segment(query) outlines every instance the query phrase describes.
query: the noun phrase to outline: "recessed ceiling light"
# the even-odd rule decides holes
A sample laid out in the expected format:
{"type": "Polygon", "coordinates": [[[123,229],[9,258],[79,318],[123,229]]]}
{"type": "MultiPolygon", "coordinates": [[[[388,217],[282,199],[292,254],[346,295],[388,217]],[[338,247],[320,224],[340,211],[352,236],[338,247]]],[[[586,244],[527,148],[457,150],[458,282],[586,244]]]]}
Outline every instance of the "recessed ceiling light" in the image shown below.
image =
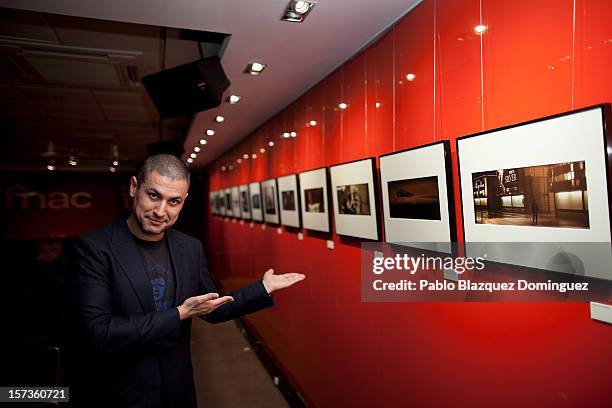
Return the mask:
{"type": "Polygon", "coordinates": [[[409,81],[413,81],[415,79],[416,75],[412,73],[408,73],[407,75],[406,73],[406,79],[409,81]]]}
{"type": "Polygon", "coordinates": [[[239,158],[235,161],[239,164],[242,162],[242,159],[239,158]]]}
{"type": "Polygon", "coordinates": [[[475,33],[479,35],[482,34],[487,30],[487,26],[480,24],[476,26],[475,25],[474,29],[473,29],[475,33]]]}
{"type": "Polygon", "coordinates": [[[223,116],[219,115],[217,115],[214,120],[216,121],[214,122],[220,123],[224,122],[225,118],[223,116]]]}
{"type": "Polygon", "coordinates": [[[283,132],[282,136],[284,137],[282,138],[288,138],[290,137],[290,133],[288,132],[283,132]]]}
{"type": "Polygon", "coordinates": [[[342,102],[338,105],[339,108],[344,110],[345,109],[349,106],[346,103],[342,102]]]}
{"type": "Polygon", "coordinates": [[[291,0],[287,6],[284,14],[281,20],[291,22],[302,22],[309,13],[316,3],[313,1],[291,0]]]}
{"type": "Polygon", "coordinates": [[[215,135],[215,131],[211,129],[207,129],[206,131],[206,135],[210,136],[214,136],[215,135]]]}
{"type": "Polygon", "coordinates": [[[274,146],[274,142],[273,141],[269,141],[268,144],[271,148],[272,147],[274,146]]]}
{"type": "Polygon", "coordinates": [[[195,159],[197,156],[197,154],[195,153],[191,153],[190,156],[191,158],[195,159]]]}
{"type": "Polygon", "coordinates": [[[199,145],[205,145],[207,144],[207,140],[205,139],[200,139],[199,143],[201,144],[199,145]]]}
{"type": "Polygon", "coordinates": [[[240,96],[236,95],[230,95],[227,100],[230,104],[236,104],[240,102],[241,98],[240,96]]]}
{"type": "Polygon", "coordinates": [[[243,153],[243,158],[246,159],[250,158],[249,157],[249,155],[245,153],[244,155],[243,153]]]}
{"type": "Polygon", "coordinates": [[[290,131],[290,136],[293,137],[293,138],[297,136],[297,132],[293,131],[291,133],[290,131]]]}
{"type": "Polygon", "coordinates": [[[201,148],[197,146],[195,146],[193,150],[195,151],[193,152],[199,153],[201,150],[201,148]]]}
{"type": "Polygon", "coordinates": [[[189,157],[187,160],[187,162],[191,164],[191,162],[192,164],[194,160],[193,159],[193,158],[189,157]]]}
{"type": "Polygon", "coordinates": [[[315,120],[310,120],[309,123],[310,126],[315,126],[317,125],[317,121],[315,120]]]}
{"type": "Polygon", "coordinates": [[[266,149],[265,151],[265,148],[260,148],[260,153],[263,153],[261,154],[265,153],[266,149]]]}
{"type": "Polygon", "coordinates": [[[226,171],[226,166],[221,166],[221,171],[226,171]]]}
{"type": "Polygon", "coordinates": [[[245,70],[245,73],[247,73],[251,75],[260,75],[266,67],[268,65],[261,63],[257,62],[253,62],[248,64],[245,70]]]}

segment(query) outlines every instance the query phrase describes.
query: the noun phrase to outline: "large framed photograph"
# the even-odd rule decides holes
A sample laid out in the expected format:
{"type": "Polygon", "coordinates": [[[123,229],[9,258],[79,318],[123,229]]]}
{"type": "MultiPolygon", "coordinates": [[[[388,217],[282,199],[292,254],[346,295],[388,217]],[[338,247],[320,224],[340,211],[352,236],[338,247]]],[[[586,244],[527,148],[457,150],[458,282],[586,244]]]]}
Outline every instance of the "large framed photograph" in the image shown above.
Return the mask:
{"type": "Polygon", "coordinates": [[[612,263],[610,213],[609,166],[604,122],[609,114],[609,105],[601,105],[476,134],[457,139],[464,237],[469,256],[481,256],[485,251],[489,260],[543,269],[567,272],[567,268],[558,258],[560,253],[567,254],[567,259],[575,259],[578,264],[573,273],[587,276],[612,280],[612,263]],[[508,245],[503,243],[525,243],[522,250],[508,250],[508,245]]]}
{"type": "Polygon", "coordinates": [[[263,222],[263,207],[261,195],[261,188],[259,182],[253,182],[248,185],[250,197],[250,202],[251,214],[253,221],[263,222]]]}
{"type": "Polygon", "coordinates": [[[239,202],[241,214],[241,217],[246,220],[251,219],[250,204],[249,206],[250,201],[248,187],[248,185],[239,185],[239,202]]]}
{"type": "Polygon", "coordinates": [[[232,209],[233,217],[237,218],[241,218],[241,213],[239,187],[235,186],[231,188],[231,197],[232,209]]]}
{"type": "Polygon", "coordinates": [[[380,157],[380,175],[385,233],[385,242],[451,253],[451,242],[456,242],[456,227],[452,178],[450,143],[448,140],[385,155],[380,157]]]}
{"type": "Polygon", "coordinates": [[[209,204],[211,212],[214,216],[218,214],[218,192],[216,191],[211,191],[209,194],[209,204]]]}
{"type": "Polygon", "coordinates": [[[299,179],[300,203],[303,227],[306,229],[323,232],[331,233],[331,225],[329,204],[328,197],[328,172],[327,168],[321,168],[305,172],[299,174],[299,179]]]}
{"type": "Polygon", "coordinates": [[[279,194],[280,208],[280,218],[283,225],[291,227],[300,228],[300,215],[297,174],[290,175],[277,178],[277,181],[279,194]]]}
{"type": "Polygon", "coordinates": [[[225,199],[225,216],[230,217],[234,216],[233,209],[231,193],[231,188],[227,188],[221,191],[225,192],[224,193],[225,199]]]}
{"type": "Polygon", "coordinates": [[[263,199],[264,218],[265,222],[275,224],[279,224],[279,210],[277,188],[276,179],[269,179],[262,182],[261,184],[263,199]]]}
{"type": "Polygon", "coordinates": [[[375,162],[373,157],[330,167],[331,188],[336,234],[374,240],[378,240],[380,235],[376,205],[375,182],[375,162]]]}

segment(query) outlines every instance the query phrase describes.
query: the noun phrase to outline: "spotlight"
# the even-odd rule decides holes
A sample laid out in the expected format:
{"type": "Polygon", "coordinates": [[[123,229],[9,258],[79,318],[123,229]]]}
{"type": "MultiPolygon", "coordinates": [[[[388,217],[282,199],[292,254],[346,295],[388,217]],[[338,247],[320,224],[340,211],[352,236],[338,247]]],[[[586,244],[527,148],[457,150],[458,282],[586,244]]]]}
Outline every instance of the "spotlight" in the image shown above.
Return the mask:
{"type": "Polygon", "coordinates": [[[349,106],[346,103],[342,102],[338,105],[339,108],[343,110],[347,108],[349,106]]]}
{"type": "Polygon", "coordinates": [[[293,139],[294,138],[297,136],[297,132],[293,131],[291,133],[290,131],[290,135],[293,139]]]}
{"type": "Polygon", "coordinates": [[[317,121],[315,120],[310,120],[309,123],[310,126],[315,126],[317,125],[317,121]]]}
{"type": "Polygon", "coordinates": [[[72,166],[76,166],[78,165],[78,161],[75,155],[70,155],[68,162],[68,164],[72,166]]]}
{"type": "Polygon", "coordinates": [[[236,104],[240,102],[241,98],[240,96],[236,95],[230,95],[227,100],[230,104],[236,104]]]}
{"type": "Polygon", "coordinates": [[[192,164],[194,160],[193,159],[193,158],[189,157],[187,160],[187,162],[191,164],[191,162],[192,164]]]}
{"type": "Polygon", "coordinates": [[[113,166],[118,166],[119,162],[116,160],[115,159],[112,163],[113,166]]]}
{"type": "Polygon", "coordinates": [[[50,171],[54,171],[56,167],[54,165],[50,164],[48,166],[47,164],[47,169],[50,171]]]}
{"type": "Polygon", "coordinates": [[[406,73],[406,79],[409,81],[413,81],[415,79],[416,75],[412,73],[408,73],[407,75],[406,73]]]}
{"type": "Polygon", "coordinates": [[[254,152],[251,156],[252,159],[256,159],[257,158],[257,154],[255,153],[254,152]]]}
{"type": "Polygon", "coordinates": [[[206,135],[210,136],[214,136],[215,135],[215,131],[211,129],[207,129],[206,131],[206,135]]]}
{"type": "Polygon", "coordinates": [[[207,140],[205,139],[200,139],[199,143],[201,144],[199,145],[205,145],[207,144],[207,140]]]}
{"type": "Polygon", "coordinates": [[[216,121],[214,122],[220,123],[224,122],[225,118],[223,116],[219,115],[217,115],[214,120],[216,121]]]}
{"type": "Polygon", "coordinates": [[[288,138],[290,137],[290,133],[289,132],[285,132],[282,134],[283,138],[288,138]]]}
{"type": "Polygon", "coordinates": [[[480,24],[476,26],[475,25],[474,30],[473,28],[475,34],[480,35],[484,33],[487,29],[487,26],[480,24]]]}
{"type": "Polygon", "coordinates": [[[272,147],[274,146],[274,142],[273,141],[269,141],[268,144],[271,148],[272,147]]]}
{"type": "Polygon", "coordinates": [[[197,146],[195,146],[193,150],[195,151],[193,152],[199,153],[201,150],[201,148],[197,146]]]}
{"type": "Polygon", "coordinates": [[[309,13],[316,3],[313,1],[291,0],[287,6],[285,10],[284,14],[281,20],[291,22],[302,22],[309,13]]]}
{"type": "Polygon", "coordinates": [[[267,65],[262,63],[254,62],[248,64],[244,72],[249,74],[252,75],[260,75],[266,67],[267,65]]]}
{"type": "Polygon", "coordinates": [[[195,159],[197,156],[197,154],[195,153],[191,153],[190,156],[191,158],[195,159]]]}
{"type": "Polygon", "coordinates": [[[263,153],[261,154],[265,153],[266,149],[265,151],[265,148],[260,148],[260,153],[263,153]]]}

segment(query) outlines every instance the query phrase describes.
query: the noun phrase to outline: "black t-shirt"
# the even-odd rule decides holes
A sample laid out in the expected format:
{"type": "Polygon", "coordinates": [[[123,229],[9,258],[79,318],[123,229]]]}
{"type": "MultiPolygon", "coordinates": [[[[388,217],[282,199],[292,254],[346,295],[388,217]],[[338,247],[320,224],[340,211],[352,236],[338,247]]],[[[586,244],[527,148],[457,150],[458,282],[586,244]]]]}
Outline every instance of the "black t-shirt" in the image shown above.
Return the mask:
{"type": "Polygon", "coordinates": [[[137,244],[144,258],[146,271],[152,286],[155,305],[157,311],[162,311],[170,309],[174,303],[175,281],[166,238],[159,241],[146,241],[135,238],[137,244]]]}

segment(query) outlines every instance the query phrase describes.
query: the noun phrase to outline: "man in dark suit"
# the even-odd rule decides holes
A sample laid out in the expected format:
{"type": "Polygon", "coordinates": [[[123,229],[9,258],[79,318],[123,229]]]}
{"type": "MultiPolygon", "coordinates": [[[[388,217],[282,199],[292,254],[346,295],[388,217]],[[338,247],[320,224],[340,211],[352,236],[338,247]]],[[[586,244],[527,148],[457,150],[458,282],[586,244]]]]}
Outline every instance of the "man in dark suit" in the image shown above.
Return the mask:
{"type": "Polygon", "coordinates": [[[274,305],[269,294],[303,279],[304,275],[292,273],[279,275],[268,269],[262,279],[227,296],[219,296],[208,270],[201,242],[170,228],[176,222],[188,193],[189,173],[183,162],[172,155],[156,155],[148,158],[136,177],[131,178],[130,194],[133,198],[132,214],[98,230],[83,235],[74,242],[72,264],[72,281],[76,315],[76,324],[81,351],[78,355],[76,375],[72,380],[71,398],[75,406],[136,407],[196,407],[196,400],[190,352],[191,318],[197,316],[211,323],[226,321],[274,305]]]}

